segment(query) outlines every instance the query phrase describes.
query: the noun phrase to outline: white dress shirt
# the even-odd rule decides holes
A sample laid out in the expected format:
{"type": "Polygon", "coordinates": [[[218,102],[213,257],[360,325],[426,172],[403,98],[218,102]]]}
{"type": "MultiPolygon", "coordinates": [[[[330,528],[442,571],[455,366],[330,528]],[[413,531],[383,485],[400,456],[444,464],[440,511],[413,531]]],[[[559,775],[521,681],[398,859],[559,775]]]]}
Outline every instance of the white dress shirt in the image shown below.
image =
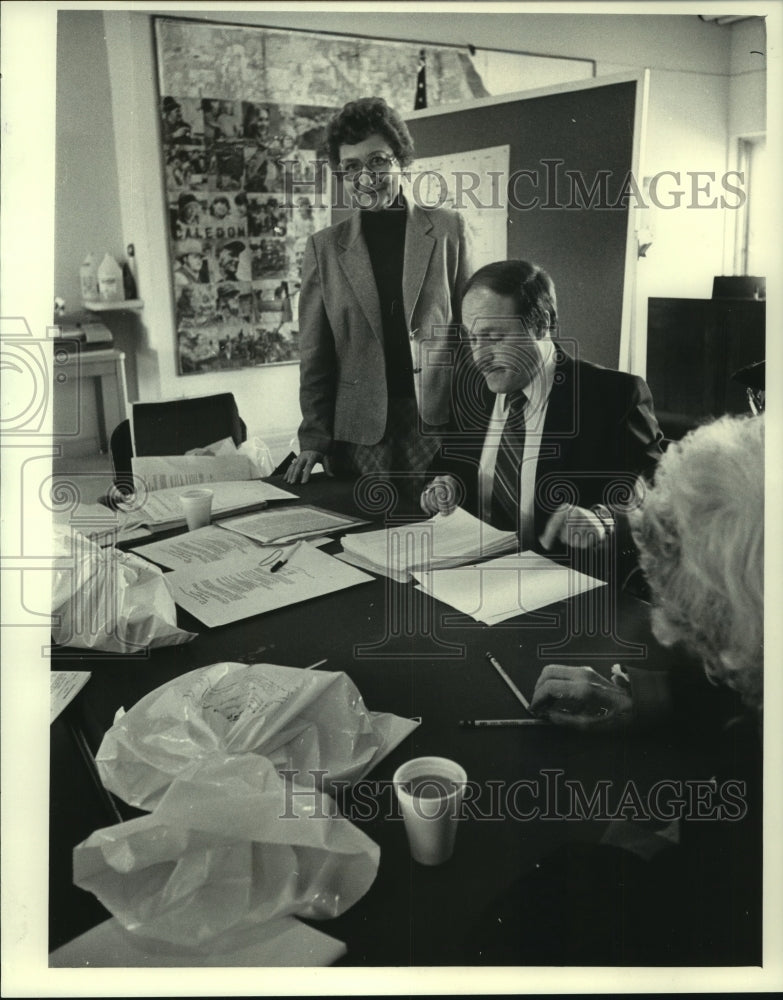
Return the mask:
{"type": "MultiPolygon", "coordinates": [[[[541,364],[535,377],[524,390],[526,400],[524,408],[525,436],[523,459],[519,472],[521,479],[519,492],[520,500],[520,520],[522,547],[526,549],[535,544],[534,519],[534,499],[537,463],[549,399],[553,383],[555,366],[555,345],[551,338],[537,342],[541,357],[541,364]]],[[[488,425],[479,467],[479,489],[480,515],[485,521],[490,519],[494,475],[499,445],[508,414],[508,394],[497,394],[493,410],[488,425]]]]}

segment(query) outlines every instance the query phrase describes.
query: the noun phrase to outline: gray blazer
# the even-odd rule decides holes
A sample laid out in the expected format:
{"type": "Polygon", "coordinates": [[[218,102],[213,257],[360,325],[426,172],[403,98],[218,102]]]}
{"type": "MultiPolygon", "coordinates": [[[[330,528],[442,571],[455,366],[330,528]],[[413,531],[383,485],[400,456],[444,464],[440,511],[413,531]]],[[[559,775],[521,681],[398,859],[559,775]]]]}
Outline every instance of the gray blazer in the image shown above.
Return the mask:
{"type": "MultiPolygon", "coordinates": [[[[309,236],[304,256],[299,311],[300,367],[300,404],[303,418],[299,430],[300,448],[329,453],[334,440],[369,445],[376,444],[384,434],[388,404],[380,306],[369,254],[361,232],[360,214],[357,210],[346,220],[309,236]]],[[[409,202],[403,272],[403,302],[411,346],[415,388],[420,414],[427,424],[440,425],[449,422],[449,399],[456,341],[446,338],[447,328],[458,322],[461,289],[471,273],[463,217],[447,209],[424,209],[409,202]]]]}

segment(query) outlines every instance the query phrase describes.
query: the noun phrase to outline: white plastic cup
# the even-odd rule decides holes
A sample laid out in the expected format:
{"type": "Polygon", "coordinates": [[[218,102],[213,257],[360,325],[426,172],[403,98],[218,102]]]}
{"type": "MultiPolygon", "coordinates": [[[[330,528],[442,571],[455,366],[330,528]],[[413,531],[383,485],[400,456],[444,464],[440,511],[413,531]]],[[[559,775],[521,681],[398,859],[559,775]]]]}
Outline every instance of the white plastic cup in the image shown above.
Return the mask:
{"type": "Polygon", "coordinates": [[[210,524],[213,495],[213,490],[197,488],[183,492],[179,497],[186,519],[188,530],[192,531],[210,524]]]}
{"type": "Polygon", "coordinates": [[[440,865],[452,856],[456,837],[459,814],[467,777],[465,770],[457,763],[445,758],[432,756],[412,759],[399,767],[393,777],[393,783],[400,805],[412,857],[423,865],[440,865]]]}

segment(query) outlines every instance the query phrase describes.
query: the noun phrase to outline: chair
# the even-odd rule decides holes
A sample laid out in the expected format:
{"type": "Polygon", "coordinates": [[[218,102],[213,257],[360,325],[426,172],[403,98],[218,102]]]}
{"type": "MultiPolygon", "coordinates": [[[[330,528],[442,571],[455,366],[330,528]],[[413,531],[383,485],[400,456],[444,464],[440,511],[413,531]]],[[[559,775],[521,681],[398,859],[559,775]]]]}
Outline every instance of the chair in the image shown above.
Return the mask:
{"type": "Polygon", "coordinates": [[[135,456],[182,455],[195,448],[200,448],[230,436],[237,447],[247,439],[247,428],[240,417],[232,392],[209,396],[150,403],[134,403],[133,408],[133,436],[129,420],[122,421],[112,433],[110,443],[115,487],[124,492],[132,491],[133,486],[131,458],[135,456]]]}

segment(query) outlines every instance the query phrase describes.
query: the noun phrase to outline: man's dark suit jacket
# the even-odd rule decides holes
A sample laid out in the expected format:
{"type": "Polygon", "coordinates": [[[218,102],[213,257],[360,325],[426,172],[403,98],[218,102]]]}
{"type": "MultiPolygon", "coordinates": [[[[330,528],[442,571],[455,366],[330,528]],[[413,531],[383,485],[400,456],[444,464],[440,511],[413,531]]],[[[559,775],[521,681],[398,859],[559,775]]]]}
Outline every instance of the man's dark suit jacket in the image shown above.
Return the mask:
{"type": "MultiPolygon", "coordinates": [[[[572,358],[558,345],[553,383],[547,410],[536,471],[534,521],[538,539],[553,511],[565,501],[588,509],[599,503],[621,513],[631,499],[638,475],[651,476],[661,451],[662,435],[654,415],[651,392],[642,378],[572,358]]],[[[436,474],[451,474],[457,478],[464,493],[461,505],[478,514],[479,498],[478,470],[485,436],[496,398],[467,355],[460,362],[454,382],[453,421],[431,471],[436,474]]]]}

